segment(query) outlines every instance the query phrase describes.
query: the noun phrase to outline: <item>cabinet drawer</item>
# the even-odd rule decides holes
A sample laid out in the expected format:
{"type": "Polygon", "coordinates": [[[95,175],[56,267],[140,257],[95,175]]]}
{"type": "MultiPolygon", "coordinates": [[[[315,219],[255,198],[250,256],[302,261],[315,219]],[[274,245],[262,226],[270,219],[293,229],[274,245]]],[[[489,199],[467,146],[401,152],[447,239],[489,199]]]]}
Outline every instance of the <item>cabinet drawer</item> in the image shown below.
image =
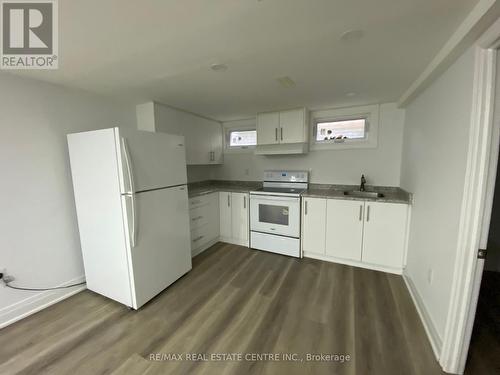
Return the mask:
{"type": "Polygon", "coordinates": [[[207,224],[210,220],[210,216],[211,212],[209,203],[201,206],[194,208],[190,210],[190,224],[191,230],[207,224]]]}
{"type": "Polygon", "coordinates": [[[203,195],[203,196],[194,197],[189,199],[189,208],[191,209],[203,206],[204,205],[208,204],[209,200],[207,195],[203,195]]]}
{"type": "Polygon", "coordinates": [[[196,249],[213,239],[209,225],[204,225],[197,228],[191,230],[191,247],[192,249],[196,249]]]}

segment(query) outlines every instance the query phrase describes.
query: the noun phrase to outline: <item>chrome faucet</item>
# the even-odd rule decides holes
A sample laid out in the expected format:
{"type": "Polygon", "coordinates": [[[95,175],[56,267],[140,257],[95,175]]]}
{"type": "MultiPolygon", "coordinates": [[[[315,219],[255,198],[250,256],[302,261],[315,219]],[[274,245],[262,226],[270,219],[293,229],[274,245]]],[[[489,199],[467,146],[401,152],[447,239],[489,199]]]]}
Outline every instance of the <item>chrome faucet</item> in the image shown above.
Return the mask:
{"type": "Polygon", "coordinates": [[[364,174],[361,177],[360,191],[365,191],[365,187],[366,181],[364,174]]]}

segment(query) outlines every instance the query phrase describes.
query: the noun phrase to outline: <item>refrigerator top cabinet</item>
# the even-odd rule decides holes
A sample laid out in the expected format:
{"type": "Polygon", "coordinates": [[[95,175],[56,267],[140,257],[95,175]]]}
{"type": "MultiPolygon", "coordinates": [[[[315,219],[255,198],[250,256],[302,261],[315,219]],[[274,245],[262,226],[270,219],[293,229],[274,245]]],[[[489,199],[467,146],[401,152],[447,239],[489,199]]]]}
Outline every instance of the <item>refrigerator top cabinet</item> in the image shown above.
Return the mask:
{"type": "Polygon", "coordinates": [[[75,202],[87,285],[89,289],[136,309],[145,303],[191,269],[189,222],[184,140],[182,136],[136,131],[123,134],[118,127],[67,135],[75,202]]]}

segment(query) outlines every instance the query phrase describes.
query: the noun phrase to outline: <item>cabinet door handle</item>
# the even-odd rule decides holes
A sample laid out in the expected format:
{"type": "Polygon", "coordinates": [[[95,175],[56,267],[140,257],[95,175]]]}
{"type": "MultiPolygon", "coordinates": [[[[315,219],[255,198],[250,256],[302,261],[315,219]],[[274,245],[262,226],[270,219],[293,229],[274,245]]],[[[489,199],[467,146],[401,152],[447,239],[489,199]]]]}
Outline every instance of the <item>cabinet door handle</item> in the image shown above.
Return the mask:
{"type": "Polygon", "coordinates": [[[246,209],[246,196],[244,196],[243,204],[243,208],[246,209]]]}
{"type": "Polygon", "coordinates": [[[367,209],[367,217],[366,221],[369,222],[370,218],[370,207],[368,204],[367,209]]]}
{"type": "Polygon", "coordinates": [[[362,221],[362,217],[363,205],[360,205],[359,214],[359,221],[362,221]]]}
{"type": "Polygon", "coordinates": [[[230,194],[228,194],[227,198],[227,202],[229,208],[230,206],[230,194]]]}
{"type": "Polygon", "coordinates": [[[278,128],[275,128],[275,141],[279,140],[278,139],[278,128]]]}
{"type": "Polygon", "coordinates": [[[283,141],[283,129],[281,126],[280,131],[281,135],[280,138],[281,136],[281,141],[283,141]]]}
{"type": "Polygon", "coordinates": [[[303,202],[306,203],[304,205],[305,211],[305,215],[307,215],[308,207],[308,202],[307,201],[303,202]]]}

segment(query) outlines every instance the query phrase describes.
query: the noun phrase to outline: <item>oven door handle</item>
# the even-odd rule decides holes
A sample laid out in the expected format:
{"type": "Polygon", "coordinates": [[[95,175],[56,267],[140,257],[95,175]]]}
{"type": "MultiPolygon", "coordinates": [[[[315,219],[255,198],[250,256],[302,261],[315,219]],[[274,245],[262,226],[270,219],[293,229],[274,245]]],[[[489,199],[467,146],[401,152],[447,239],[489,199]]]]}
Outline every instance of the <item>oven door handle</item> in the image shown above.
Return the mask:
{"type": "Polygon", "coordinates": [[[295,197],[287,197],[275,195],[251,195],[250,198],[255,201],[261,200],[270,201],[280,201],[295,202],[299,202],[301,198],[295,197]]]}

